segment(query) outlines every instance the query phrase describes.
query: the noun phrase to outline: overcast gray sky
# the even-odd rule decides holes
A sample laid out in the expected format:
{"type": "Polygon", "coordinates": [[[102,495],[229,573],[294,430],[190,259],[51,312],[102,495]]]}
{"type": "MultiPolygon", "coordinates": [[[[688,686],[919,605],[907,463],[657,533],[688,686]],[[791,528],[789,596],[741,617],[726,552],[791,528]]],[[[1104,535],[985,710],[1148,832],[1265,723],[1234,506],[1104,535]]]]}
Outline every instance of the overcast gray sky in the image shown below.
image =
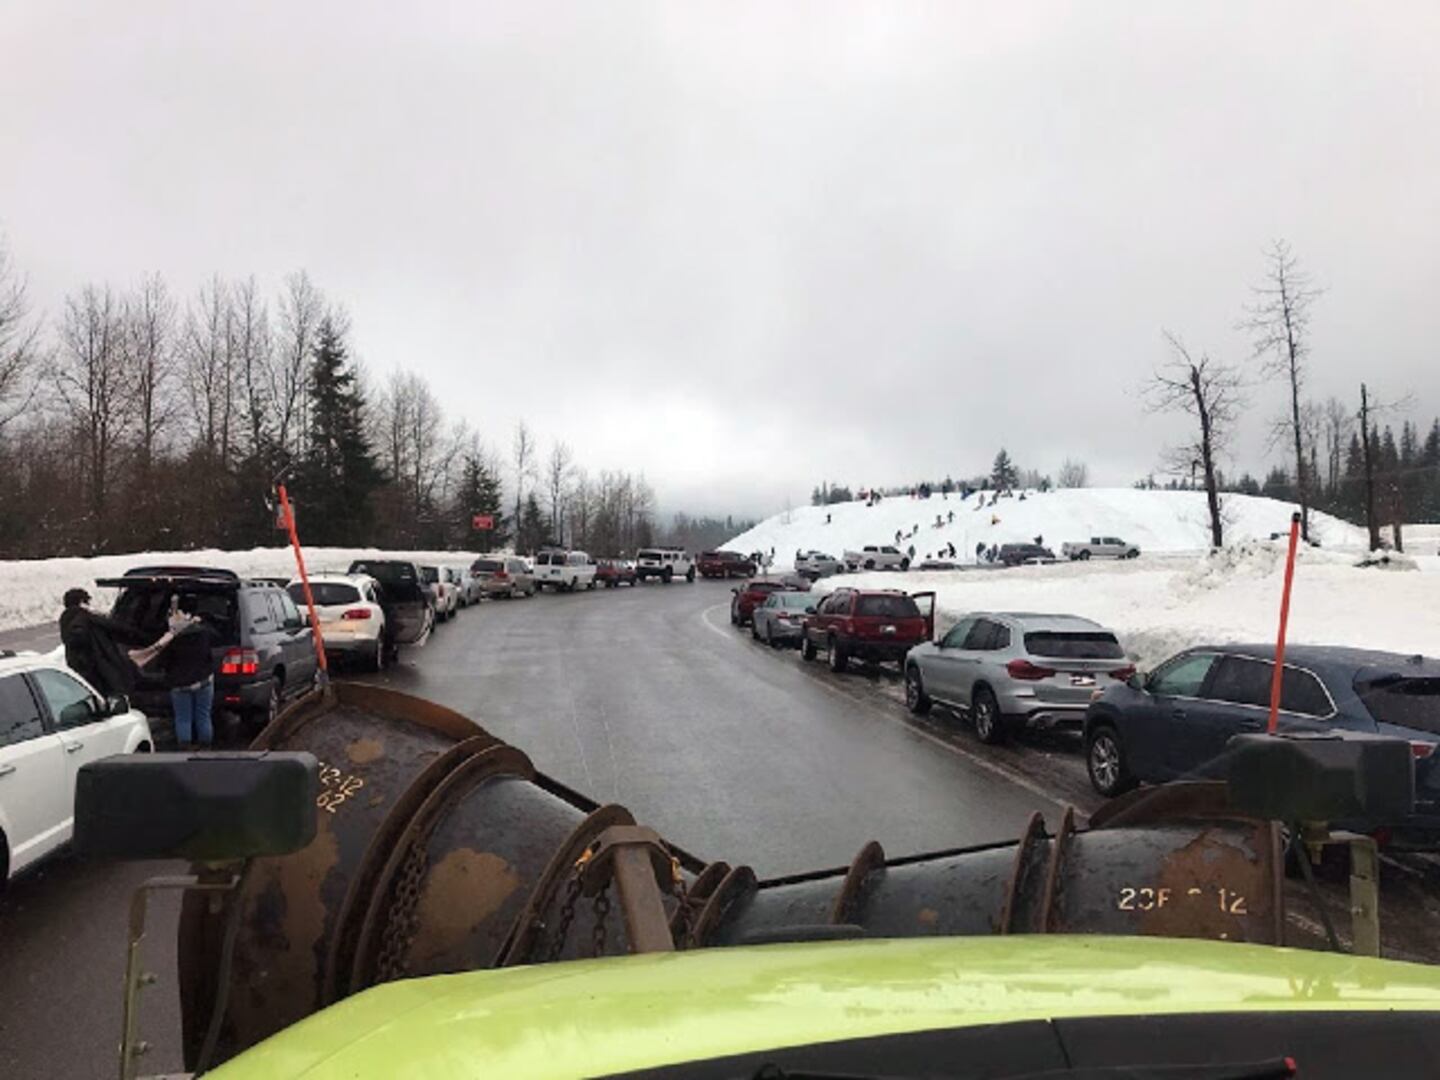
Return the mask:
{"type": "MultiPolygon", "coordinates": [[[[1249,348],[1234,326],[1270,239],[1285,236],[1326,293],[1314,312],[1313,393],[1354,395],[1363,376],[1389,397],[1413,391],[1417,419],[1439,411],[1440,4],[982,4],[576,3],[86,3],[10,0],[0,6],[0,224],[42,310],[88,279],[125,285],[158,270],[184,295],[211,274],[256,275],[269,287],[300,266],[351,313],[357,350],[373,371],[412,367],[501,449],[517,419],[572,444],[585,465],[645,470],[668,508],[771,512],[825,478],[859,484],[982,471],[1003,443],[1020,464],[1053,471],[1067,454],[1089,461],[1095,481],[1125,484],[1154,467],[1175,422],[1142,415],[1135,388],[1162,354],[1162,326],[1219,357],[1244,360],[1249,348]]],[[[1262,431],[1282,400],[1278,385],[1257,386],[1236,456],[1254,470],[1271,460],[1262,431]]]]}

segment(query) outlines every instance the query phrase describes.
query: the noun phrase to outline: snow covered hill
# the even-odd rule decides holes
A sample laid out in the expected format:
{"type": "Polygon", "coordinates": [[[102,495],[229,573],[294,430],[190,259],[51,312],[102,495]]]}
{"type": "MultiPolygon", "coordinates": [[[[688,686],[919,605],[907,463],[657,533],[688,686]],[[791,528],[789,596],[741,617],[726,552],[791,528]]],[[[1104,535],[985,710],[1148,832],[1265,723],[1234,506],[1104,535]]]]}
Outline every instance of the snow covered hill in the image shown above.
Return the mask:
{"type": "MultiPolygon", "coordinates": [[[[993,493],[928,498],[888,497],[873,507],[858,501],[823,507],[806,506],[770,518],[725,544],[725,548],[746,553],[775,550],[776,566],[790,567],[796,550],[814,549],[835,555],[870,544],[894,544],[896,532],[915,535],[897,545],[904,549],[913,544],[919,561],[953,542],[959,560],[974,561],[976,546],[1031,541],[1038,536],[1058,554],[1061,543],[1101,535],[1117,535],[1148,552],[1201,552],[1209,546],[1208,517],[1204,493],[1118,489],[1070,489],[1043,493],[1028,491],[992,503],[993,493]],[[935,527],[937,514],[944,524],[935,527]]],[[[1294,505],[1267,498],[1226,495],[1227,543],[1263,538],[1288,529],[1294,505]]],[[[1328,515],[1314,514],[1311,532],[1325,548],[1364,549],[1365,531],[1328,515]]]]}
{"type": "MultiPolygon", "coordinates": [[[[1097,535],[1117,535],[1142,547],[1141,559],[999,569],[846,575],[821,581],[816,590],[827,591],[840,582],[867,587],[935,591],[942,630],[967,611],[1022,610],[1071,613],[1094,619],[1117,632],[1132,658],[1151,665],[1183,647],[1205,643],[1274,640],[1286,546],[1267,537],[1287,529],[1293,506],[1264,498],[1228,496],[1227,549],[1207,555],[1208,530],[1203,493],[1084,489],[1014,497],[977,511],[974,500],[888,498],[874,508],[858,503],[803,508],[769,519],[725,546],[744,552],[776,550],[776,567],[789,568],[796,549],[817,549],[834,554],[869,543],[894,543],[895,533],[921,526],[913,541],[919,560],[953,540],[962,562],[974,562],[975,545],[1031,540],[1038,535],[1057,550],[1062,542],[1097,535]],[[933,527],[936,513],[948,516],[943,528],[933,527]]],[[[1403,561],[1426,572],[1361,569],[1354,565],[1366,545],[1364,531],[1325,515],[1316,515],[1314,531],[1323,548],[1302,548],[1297,566],[1290,629],[1291,641],[1440,654],[1440,558],[1423,554],[1403,561]]]]}

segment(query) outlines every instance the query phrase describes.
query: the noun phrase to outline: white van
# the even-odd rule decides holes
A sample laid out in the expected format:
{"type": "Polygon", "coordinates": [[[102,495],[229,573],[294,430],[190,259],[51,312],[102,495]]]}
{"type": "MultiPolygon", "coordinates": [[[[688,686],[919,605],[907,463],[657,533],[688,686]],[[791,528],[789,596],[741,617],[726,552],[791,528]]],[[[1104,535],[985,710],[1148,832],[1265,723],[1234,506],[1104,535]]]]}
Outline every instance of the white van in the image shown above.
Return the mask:
{"type": "Polygon", "coordinates": [[[696,573],[693,560],[684,549],[664,548],[641,549],[637,554],[636,565],[637,582],[653,577],[667,583],[676,578],[682,578],[688,582],[694,582],[696,573]]]}
{"type": "Polygon", "coordinates": [[[540,591],[547,585],[557,590],[573,591],[579,588],[595,589],[597,562],[588,554],[582,551],[568,551],[561,549],[544,549],[537,554],[534,561],[535,589],[540,591]]]}

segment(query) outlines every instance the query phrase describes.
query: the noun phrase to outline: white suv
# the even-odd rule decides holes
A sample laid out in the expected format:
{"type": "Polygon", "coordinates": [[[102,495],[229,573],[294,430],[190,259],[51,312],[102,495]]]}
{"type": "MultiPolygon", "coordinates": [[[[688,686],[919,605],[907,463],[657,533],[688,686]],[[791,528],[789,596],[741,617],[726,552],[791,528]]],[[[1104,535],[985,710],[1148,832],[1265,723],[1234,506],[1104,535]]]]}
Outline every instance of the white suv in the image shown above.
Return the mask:
{"type": "Polygon", "coordinates": [[[545,549],[536,554],[534,571],[535,589],[540,590],[547,585],[557,590],[572,591],[582,588],[593,590],[596,586],[597,562],[584,551],[568,551],[561,549],[545,549]]]}
{"type": "MultiPolygon", "coordinates": [[[[356,659],[372,671],[381,671],[391,657],[392,650],[386,648],[386,622],[378,583],[367,574],[320,573],[311,575],[309,580],[326,652],[330,655],[356,659]]],[[[307,610],[303,584],[296,578],[287,585],[287,591],[304,617],[307,610]]]]}
{"type": "Polygon", "coordinates": [[[77,773],[83,764],[113,755],[152,749],[153,742],[147,718],[120,696],[107,701],[59,659],[31,653],[0,652],[0,884],[70,840],[73,829],[73,808],[77,773]]]}
{"type": "Polygon", "coordinates": [[[636,565],[637,582],[654,577],[667,584],[676,578],[682,578],[688,582],[695,581],[696,571],[692,559],[684,549],[660,548],[641,549],[637,554],[636,565]]]}

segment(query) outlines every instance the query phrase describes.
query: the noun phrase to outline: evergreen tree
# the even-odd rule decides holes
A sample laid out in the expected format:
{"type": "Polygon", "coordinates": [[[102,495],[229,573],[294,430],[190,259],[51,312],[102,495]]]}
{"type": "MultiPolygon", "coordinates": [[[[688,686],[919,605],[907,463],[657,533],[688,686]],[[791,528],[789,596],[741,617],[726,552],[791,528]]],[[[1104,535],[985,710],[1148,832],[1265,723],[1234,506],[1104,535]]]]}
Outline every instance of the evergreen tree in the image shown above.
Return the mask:
{"type": "Polygon", "coordinates": [[[296,476],[306,542],[321,545],[361,544],[369,541],[373,517],[371,499],[383,479],[365,435],[364,398],[348,359],[342,331],[328,315],[321,323],[311,357],[307,394],[308,434],[306,450],[296,476]]]}
{"type": "Polygon", "coordinates": [[[457,535],[463,537],[461,546],[481,545],[496,551],[505,546],[509,539],[508,519],[503,515],[503,500],[500,478],[488,467],[481,453],[471,450],[463,455],[460,475],[453,511],[457,535]],[[473,526],[475,515],[488,515],[493,519],[494,527],[486,531],[476,531],[473,526]]]}
{"type": "Polygon", "coordinates": [[[993,462],[991,477],[992,486],[999,490],[1012,489],[1018,482],[1018,470],[1005,449],[1001,448],[993,462]]]}
{"type": "Polygon", "coordinates": [[[516,551],[532,553],[549,541],[548,525],[537,498],[532,491],[524,500],[521,519],[516,531],[516,551]]]}

